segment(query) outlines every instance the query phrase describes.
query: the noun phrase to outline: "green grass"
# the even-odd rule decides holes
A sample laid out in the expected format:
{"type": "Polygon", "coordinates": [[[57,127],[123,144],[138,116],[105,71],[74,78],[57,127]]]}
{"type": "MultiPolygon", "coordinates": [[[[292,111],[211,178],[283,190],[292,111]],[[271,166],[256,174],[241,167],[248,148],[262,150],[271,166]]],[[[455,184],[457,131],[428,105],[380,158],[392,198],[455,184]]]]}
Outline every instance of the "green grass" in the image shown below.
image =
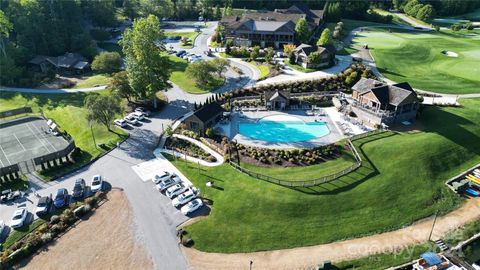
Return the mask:
{"type": "Polygon", "coordinates": [[[390,15],[391,15],[393,19],[392,18],[392,23],[394,24],[406,26],[410,26],[411,25],[407,22],[403,20],[394,13],[382,9],[376,8],[375,7],[374,11],[381,15],[385,16],[390,15]]]}
{"type": "Polygon", "coordinates": [[[301,72],[308,73],[318,71],[317,69],[307,68],[305,68],[297,64],[292,64],[287,61],[285,61],[285,64],[290,67],[296,70],[301,72]]]}
{"type": "Polygon", "coordinates": [[[189,63],[185,60],[175,56],[169,56],[171,63],[171,71],[170,80],[177,85],[186,92],[194,94],[202,94],[210,92],[219,87],[225,83],[223,79],[216,77],[204,87],[198,86],[194,80],[186,73],[186,69],[189,63]]]}
{"type": "Polygon", "coordinates": [[[202,167],[200,172],[197,165],[178,160],[172,162],[198,187],[202,187],[203,194],[213,201],[212,211],[208,217],[186,227],[195,242],[195,248],[209,252],[247,252],[288,248],[326,243],[396,229],[438,212],[443,214],[459,206],[462,200],[443,185],[445,180],[472,166],[480,161],[480,114],[478,110],[480,99],[460,100],[464,108],[448,108],[428,107],[422,112],[421,121],[425,131],[414,133],[385,133],[366,138],[355,142],[365,163],[357,170],[333,182],[312,188],[290,189],[248,177],[227,165],[212,168],[202,167]],[[205,189],[205,182],[214,180],[217,189],[205,189]]]}
{"type": "Polygon", "coordinates": [[[260,78],[258,79],[262,79],[268,76],[270,72],[270,70],[268,66],[267,65],[258,63],[254,61],[250,61],[252,62],[247,62],[251,65],[255,67],[259,70],[260,74],[260,78]]]}
{"type": "MultiPolygon", "coordinates": [[[[29,105],[37,113],[42,111],[46,117],[54,119],[61,129],[67,131],[73,138],[77,147],[82,150],[81,160],[73,165],[78,166],[107,151],[95,146],[89,124],[86,118],[87,112],[83,107],[83,101],[86,95],[85,93],[57,94],[36,94],[24,93],[2,92],[0,95],[0,107],[2,111],[29,105]]],[[[95,124],[92,127],[95,138],[97,144],[104,144],[112,146],[118,141],[122,140],[127,134],[123,129],[113,128],[114,132],[108,132],[104,126],[95,124]]],[[[59,169],[54,174],[58,174],[73,167],[59,169]]],[[[47,180],[55,175],[50,173],[45,176],[47,180]]],[[[101,94],[106,94],[106,91],[102,91],[101,94]]]]}
{"type": "Polygon", "coordinates": [[[389,267],[401,265],[419,258],[421,254],[427,251],[431,250],[432,245],[427,243],[403,249],[395,252],[389,253],[385,253],[372,255],[367,257],[354,260],[347,261],[335,264],[336,268],[334,269],[343,270],[351,269],[360,270],[381,270],[389,268],[389,267]]]}
{"type": "Polygon", "coordinates": [[[3,244],[2,245],[2,250],[3,250],[10,247],[11,246],[16,242],[21,239],[41,225],[45,223],[45,220],[41,219],[37,219],[27,226],[24,226],[15,230],[12,229],[12,231],[5,240],[3,244]]]}
{"type": "Polygon", "coordinates": [[[259,173],[276,178],[286,180],[307,180],[319,178],[327,175],[332,174],[347,168],[354,164],[355,160],[352,154],[348,152],[343,152],[339,158],[322,163],[310,166],[290,167],[278,167],[270,168],[260,167],[244,163],[241,164],[241,166],[250,170],[250,171],[259,173]]]}
{"type": "Polygon", "coordinates": [[[480,50],[477,45],[478,41],[461,33],[454,33],[450,31],[434,32],[427,33],[392,29],[390,34],[386,29],[368,29],[370,30],[359,33],[353,41],[358,44],[368,44],[374,57],[379,71],[389,79],[399,82],[407,81],[415,88],[437,92],[454,94],[479,92],[480,78],[480,50]],[[441,53],[444,49],[458,53],[460,57],[448,57],[441,53]]]}
{"type": "Polygon", "coordinates": [[[109,84],[110,80],[110,76],[107,74],[101,74],[97,75],[94,75],[89,77],[85,80],[76,84],[73,88],[86,88],[100,86],[109,84]]]}
{"type": "MultiPolygon", "coordinates": [[[[177,36],[186,37],[190,40],[189,41],[186,45],[180,45],[181,48],[189,49],[194,47],[195,40],[200,33],[198,32],[164,32],[166,37],[177,36]]],[[[180,40],[179,42],[181,42],[180,40]]]]}
{"type": "Polygon", "coordinates": [[[122,47],[120,45],[112,43],[106,43],[100,42],[102,43],[98,43],[98,47],[99,47],[109,52],[118,52],[119,54],[123,56],[123,54],[122,47]]]}

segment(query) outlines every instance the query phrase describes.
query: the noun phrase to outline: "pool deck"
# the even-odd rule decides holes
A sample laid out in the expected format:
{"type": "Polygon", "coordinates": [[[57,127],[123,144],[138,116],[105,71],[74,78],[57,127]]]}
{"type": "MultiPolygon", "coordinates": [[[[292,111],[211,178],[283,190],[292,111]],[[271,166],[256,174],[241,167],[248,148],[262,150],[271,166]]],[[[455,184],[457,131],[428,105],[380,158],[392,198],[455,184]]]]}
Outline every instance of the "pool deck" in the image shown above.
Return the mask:
{"type": "Polygon", "coordinates": [[[297,111],[267,111],[243,112],[243,115],[238,113],[233,113],[231,116],[231,121],[227,123],[221,123],[217,124],[216,129],[222,129],[224,134],[225,135],[241,144],[250,146],[275,149],[287,149],[310,148],[329,144],[337,142],[345,137],[338,129],[327,114],[319,116],[315,115],[307,115],[305,111],[299,110],[297,111]],[[325,122],[330,132],[327,135],[306,141],[290,142],[276,142],[257,140],[243,135],[239,133],[239,123],[255,123],[260,119],[267,116],[274,116],[294,116],[306,122],[325,122]]]}

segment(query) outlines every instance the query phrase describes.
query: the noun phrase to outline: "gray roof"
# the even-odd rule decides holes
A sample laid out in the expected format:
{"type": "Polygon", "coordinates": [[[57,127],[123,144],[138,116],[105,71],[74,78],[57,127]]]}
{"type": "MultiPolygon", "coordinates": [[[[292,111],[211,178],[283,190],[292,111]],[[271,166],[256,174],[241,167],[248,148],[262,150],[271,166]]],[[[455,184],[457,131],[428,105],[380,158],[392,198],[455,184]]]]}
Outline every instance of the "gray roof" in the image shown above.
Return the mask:
{"type": "Polygon", "coordinates": [[[289,93],[284,91],[274,90],[276,91],[265,91],[265,100],[271,101],[279,97],[281,97],[287,100],[289,99],[289,93]]]}
{"type": "Polygon", "coordinates": [[[54,66],[58,68],[58,67],[65,68],[72,68],[83,69],[88,63],[84,57],[77,53],[65,53],[64,55],[55,57],[47,56],[37,56],[31,60],[30,59],[29,63],[37,65],[39,65],[45,62],[48,62],[54,66]]]}
{"type": "Polygon", "coordinates": [[[374,79],[368,78],[361,78],[352,88],[352,90],[354,90],[360,93],[363,93],[371,90],[372,88],[384,85],[385,84],[381,82],[374,79]]]}
{"type": "Polygon", "coordinates": [[[417,101],[417,96],[416,94],[408,83],[401,83],[393,85],[389,85],[385,84],[373,79],[363,78],[353,86],[352,89],[359,92],[360,96],[368,92],[372,92],[381,104],[389,104],[395,106],[399,106],[405,104],[412,103],[417,101]]]}
{"type": "Polygon", "coordinates": [[[81,69],[79,70],[83,69],[88,66],[89,63],[85,61],[80,61],[76,63],[73,67],[73,68],[77,69],[81,69]]]}
{"type": "Polygon", "coordinates": [[[303,53],[308,56],[311,52],[315,51],[315,49],[312,45],[306,44],[302,44],[295,48],[294,52],[299,53],[303,53]]]}

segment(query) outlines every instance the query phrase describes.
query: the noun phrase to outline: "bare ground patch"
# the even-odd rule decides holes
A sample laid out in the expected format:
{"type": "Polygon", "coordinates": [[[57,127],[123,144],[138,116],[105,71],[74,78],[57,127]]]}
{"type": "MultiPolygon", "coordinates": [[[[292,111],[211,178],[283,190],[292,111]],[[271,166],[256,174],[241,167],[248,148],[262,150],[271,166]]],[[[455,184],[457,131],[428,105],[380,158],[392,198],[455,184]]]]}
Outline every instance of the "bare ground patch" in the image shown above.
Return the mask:
{"type": "Polygon", "coordinates": [[[22,269],[77,269],[153,269],[153,264],[144,249],[140,244],[136,243],[134,233],[132,230],[132,212],[127,199],[123,192],[117,190],[113,190],[107,194],[108,201],[98,208],[92,216],[87,220],[80,223],[74,228],[58,239],[53,244],[49,245],[39,253],[26,262],[22,269]]]}

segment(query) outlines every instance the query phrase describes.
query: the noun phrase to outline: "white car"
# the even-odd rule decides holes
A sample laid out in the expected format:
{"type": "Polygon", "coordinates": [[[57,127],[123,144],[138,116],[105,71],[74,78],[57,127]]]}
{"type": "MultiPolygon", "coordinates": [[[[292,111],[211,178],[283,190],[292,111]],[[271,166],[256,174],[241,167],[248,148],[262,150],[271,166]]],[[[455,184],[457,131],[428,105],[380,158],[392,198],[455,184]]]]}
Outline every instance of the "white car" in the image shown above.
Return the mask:
{"type": "Polygon", "coordinates": [[[132,115],[128,115],[126,116],[125,116],[124,120],[128,123],[134,125],[138,125],[139,123],[139,121],[132,115]]]}
{"type": "Polygon", "coordinates": [[[140,112],[133,112],[128,115],[131,116],[140,121],[144,119],[144,114],[140,112]]]}
{"type": "Polygon", "coordinates": [[[91,192],[94,193],[102,190],[103,186],[103,180],[102,176],[98,175],[94,175],[92,178],[91,187],[91,192]]]}
{"type": "Polygon", "coordinates": [[[150,113],[146,108],[142,107],[137,107],[135,110],[135,112],[139,112],[148,117],[150,114],[150,113]]]}
{"type": "Polygon", "coordinates": [[[178,184],[176,184],[168,188],[165,194],[166,194],[167,197],[171,199],[172,198],[184,192],[187,188],[184,184],[180,183],[178,184]]]}
{"type": "Polygon", "coordinates": [[[5,224],[3,220],[0,220],[0,238],[2,234],[5,227],[5,224]]]}
{"type": "Polygon", "coordinates": [[[187,191],[179,195],[175,198],[172,201],[172,205],[175,207],[185,204],[194,199],[197,197],[196,190],[189,188],[187,191]]]}
{"type": "Polygon", "coordinates": [[[172,176],[166,179],[159,182],[156,186],[157,189],[161,192],[170,187],[173,185],[180,183],[181,181],[180,177],[176,176],[178,175],[173,174],[172,176]]]}
{"type": "Polygon", "coordinates": [[[162,172],[162,173],[155,175],[152,179],[152,180],[155,184],[159,184],[158,183],[167,179],[170,178],[171,174],[169,172],[165,171],[162,172]]]}
{"type": "Polygon", "coordinates": [[[199,198],[196,199],[191,201],[181,208],[181,210],[180,210],[182,214],[187,215],[195,211],[204,205],[201,199],[199,198]]]}
{"type": "Polygon", "coordinates": [[[187,59],[195,54],[189,53],[188,53],[184,55],[183,54],[182,59],[189,60],[187,59]]]}
{"type": "Polygon", "coordinates": [[[114,124],[120,127],[125,127],[127,126],[127,122],[123,119],[116,119],[115,121],[114,119],[114,124]]]}
{"type": "Polygon", "coordinates": [[[18,208],[14,213],[11,220],[10,225],[13,228],[19,228],[23,226],[28,214],[28,211],[24,208],[18,208]]]}

